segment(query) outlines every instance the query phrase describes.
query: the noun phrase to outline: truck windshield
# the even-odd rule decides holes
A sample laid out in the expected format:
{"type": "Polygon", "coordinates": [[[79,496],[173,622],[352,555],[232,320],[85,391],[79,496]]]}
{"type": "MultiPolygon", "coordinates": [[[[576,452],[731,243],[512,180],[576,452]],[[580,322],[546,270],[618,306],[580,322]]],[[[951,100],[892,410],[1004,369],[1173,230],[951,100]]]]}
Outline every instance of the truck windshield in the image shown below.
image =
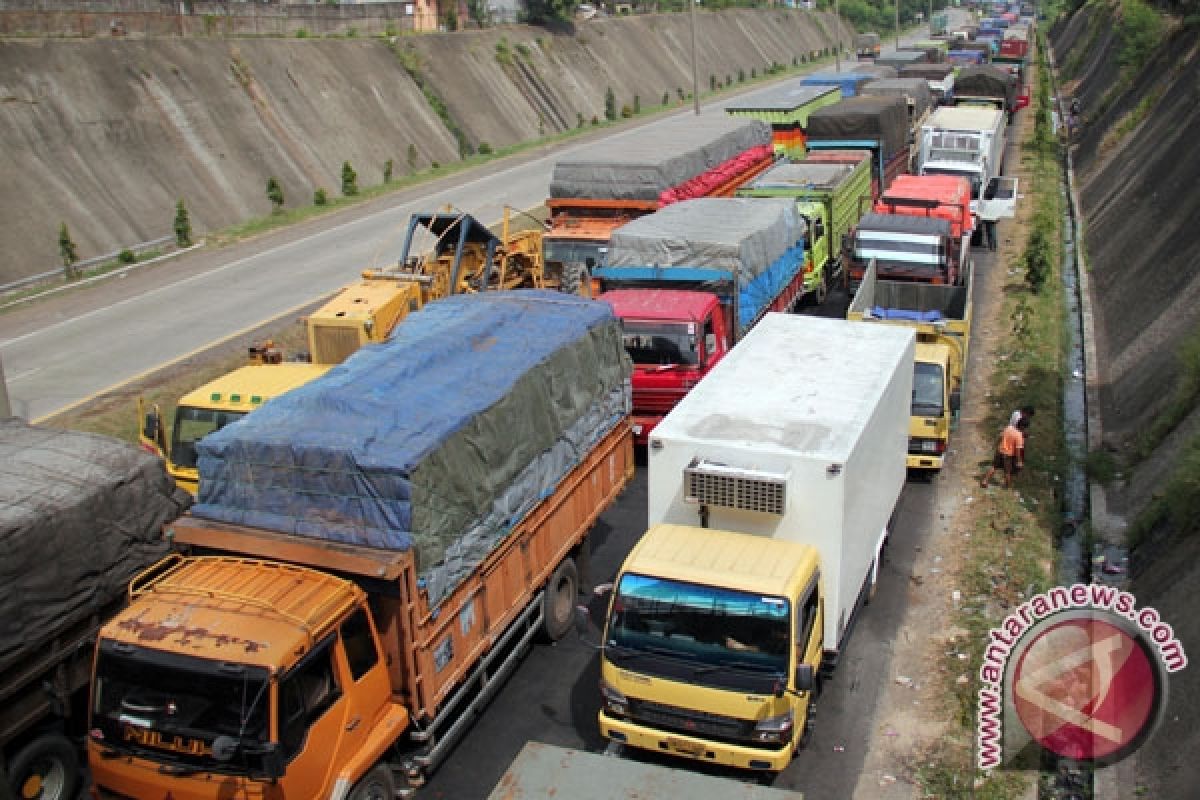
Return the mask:
{"type": "Polygon", "coordinates": [[[605,646],[608,657],[619,665],[638,656],[631,669],[725,688],[766,691],[788,671],[790,651],[790,603],[784,598],[627,573],[620,580],[607,627],[605,646]]]}
{"type": "Polygon", "coordinates": [[[547,263],[574,264],[585,265],[590,269],[599,266],[604,266],[607,247],[606,242],[587,241],[576,239],[564,239],[558,240],[545,237],[543,241],[544,253],[544,258],[547,263]]]}
{"type": "Polygon", "coordinates": [[[92,699],[91,736],[106,748],[172,765],[176,769],[251,775],[263,772],[260,758],[250,754],[262,750],[269,737],[267,722],[269,705],[268,677],[265,669],[240,666],[232,668],[209,661],[161,653],[150,655],[117,653],[111,642],[101,644],[92,699]],[[213,757],[213,741],[219,736],[231,737],[241,743],[232,759],[222,762],[213,757]]]}
{"type": "Polygon", "coordinates": [[[915,416],[941,417],[944,411],[944,372],[941,365],[917,362],[914,368],[914,375],[911,413],[915,416]]]}
{"type": "Polygon", "coordinates": [[[171,447],[171,459],[178,466],[195,468],[197,459],[196,443],[205,436],[242,418],[246,412],[240,411],[207,409],[184,406],[176,409],[171,447]]]}
{"type": "Polygon", "coordinates": [[[698,363],[697,345],[694,325],[682,323],[671,323],[631,320],[623,320],[623,343],[633,363],[643,365],[694,365],[698,363]]]}

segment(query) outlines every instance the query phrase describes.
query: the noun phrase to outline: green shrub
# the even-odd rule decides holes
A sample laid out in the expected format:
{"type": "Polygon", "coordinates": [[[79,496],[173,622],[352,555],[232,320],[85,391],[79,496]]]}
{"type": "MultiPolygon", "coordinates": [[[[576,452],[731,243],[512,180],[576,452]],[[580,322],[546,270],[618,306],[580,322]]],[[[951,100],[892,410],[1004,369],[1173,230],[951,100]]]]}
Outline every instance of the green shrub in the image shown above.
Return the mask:
{"type": "Polygon", "coordinates": [[[670,103],[670,93],[665,91],[662,97],[661,105],[666,106],[670,103]]]}
{"type": "Polygon", "coordinates": [[[633,98],[633,114],[640,114],[641,112],[640,95],[635,94],[633,98]]]}
{"type": "Polygon", "coordinates": [[[348,38],[356,38],[358,35],[358,30],[354,27],[349,27],[344,35],[348,38]]]}
{"type": "Polygon", "coordinates": [[[489,155],[493,153],[493,150],[491,146],[488,142],[484,141],[479,144],[477,150],[480,155],[489,155]]]}
{"type": "Polygon", "coordinates": [[[295,32],[295,37],[299,39],[306,39],[309,35],[308,31],[304,28],[300,28],[295,32]]]}
{"type": "Polygon", "coordinates": [[[1119,471],[1117,462],[1110,451],[1102,449],[1088,452],[1085,464],[1085,471],[1089,479],[1100,484],[1109,484],[1114,480],[1119,471]]]}
{"type": "Polygon", "coordinates": [[[523,58],[527,60],[530,58],[531,54],[530,48],[526,44],[522,43],[518,43],[516,46],[516,50],[519,55],[523,58]]]}
{"type": "Polygon", "coordinates": [[[61,222],[58,240],[60,255],[64,265],[65,278],[72,280],[79,277],[79,269],[75,266],[77,259],[77,248],[70,235],[66,223],[61,222]]]}
{"type": "Polygon", "coordinates": [[[1121,40],[1121,45],[1118,60],[1122,68],[1133,71],[1140,69],[1147,61],[1160,44],[1162,38],[1164,23],[1158,12],[1141,0],[1122,0],[1118,28],[1121,40]]]}
{"type": "Polygon", "coordinates": [[[125,265],[134,264],[137,260],[135,253],[130,249],[126,248],[121,250],[117,257],[118,263],[125,265]]]}
{"type": "Polygon", "coordinates": [[[393,160],[389,158],[384,162],[383,169],[383,183],[387,184],[392,181],[394,167],[393,160]]]}
{"type": "Polygon", "coordinates": [[[328,198],[326,189],[320,187],[314,190],[313,199],[313,204],[316,206],[325,206],[328,202],[328,198]]]}
{"type": "Polygon", "coordinates": [[[513,66],[513,57],[506,38],[502,36],[495,46],[496,52],[496,61],[504,66],[513,66]]]}
{"type": "Polygon", "coordinates": [[[341,170],[341,191],[344,196],[353,196],[358,194],[357,175],[349,161],[344,161],[341,170]]]}
{"type": "Polygon", "coordinates": [[[182,248],[191,246],[192,242],[192,231],[189,214],[182,199],[177,201],[174,223],[174,231],[177,245],[182,248]]]}
{"type": "Polygon", "coordinates": [[[282,210],[285,200],[281,185],[275,177],[272,176],[268,178],[266,186],[266,196],[272,205],[274,213],[278,213],[282,210]]]}
{"type": "Polygon", "coordinates": [[[442,167],[438,161],[431,161],[430,168],[435,171],[439,170],[442,167]]]}
{"type": "Polygon", "coordinates": [[[620,115],[623,119],[627,119],[633,116],[633,110],[627,103],[621,107],[620,115]]]}
{"type": "Polygon", "coordinates": [[[418,153],[415,145],[410,143],[408,146],[406,154],[406,161],[410,174],[415,173],[417,164],[418,153]]]}
{"type": "Polygon", "coordinates": [[[577,122],[577,128],[581,128],[584,127],[585,121],[582,112],[576,112],[577,122]]]}
{"type": "Polygon", "coordinates": [[[738,83],[745,83],[746,75],[744,69],[739,68],[738,73],[738,83]]]}
{"type": "Polygon", "coordinates": [[[604,115],[606,120],[611,121],[616,119],[617,113],[615,95],[611,86],[606,89],[604,104],[604,115]]]}

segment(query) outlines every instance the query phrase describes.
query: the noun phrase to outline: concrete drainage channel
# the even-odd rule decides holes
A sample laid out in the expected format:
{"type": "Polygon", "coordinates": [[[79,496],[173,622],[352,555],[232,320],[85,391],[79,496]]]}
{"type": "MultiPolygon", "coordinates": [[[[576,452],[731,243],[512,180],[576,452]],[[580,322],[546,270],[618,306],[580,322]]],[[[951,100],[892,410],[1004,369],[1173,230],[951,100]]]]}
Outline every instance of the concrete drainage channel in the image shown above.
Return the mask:
{"type": "MultiPolygon", "coordinates": [[[[1101,436],[1095,387],[1097,380],[1086,257],[1082,250],[1082,223],[1069,144],[1063,155],[1063,241],[1062,288],[1067,316],[1068,348],[1062,401],[1067,462],[1064,484],[1063,517],[1058,540],[1057,584],[1068,585],[1080,582],[1102,583],[1127,589],[1129,554],[1124,547],[1107,543],[1092,530],[1090,514],[1096,504],[1088,501],[1093,493],[1085,471],[1089,446],[1098,446],[1101,436]]],[[[1100,780],[1090,765],[1082,765],[1047,755],[1039,788],[1039,800],[1088,800],[1112,796],[1105,788],[1109,781],[1100,780]]],[[[1050,75],[1060,121],[1067,119],[1064,100],[1060,96],[1053,56],[1049,54],[1050,75]]]]}

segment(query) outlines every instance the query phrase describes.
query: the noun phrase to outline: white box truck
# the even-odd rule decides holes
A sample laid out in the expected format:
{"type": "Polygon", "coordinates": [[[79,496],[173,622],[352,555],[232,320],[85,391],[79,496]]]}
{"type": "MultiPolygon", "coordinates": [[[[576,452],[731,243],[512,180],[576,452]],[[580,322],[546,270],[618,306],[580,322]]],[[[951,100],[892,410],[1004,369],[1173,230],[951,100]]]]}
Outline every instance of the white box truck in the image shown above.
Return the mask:
{"type": "MultiPolygon", "coordinates": [[[[1004,187],[999,186],[1006,144],[1006,119],[1003,110],[973,106],[945,106],[936,110],[921,128],[918,145],[918,175],[957,175],[966,177],[972,184],[972,213],[979,217],[981,197],[1010,194],[1015,202],[1015,188],[1010,192],[1004,187]]],[[[1002,216],[1012,215],[999,208],[995,211],[1002,216]]],[[[1010,182],[1016,179],[1003,179],[1010,182]]]]}
{"type": "Polygon", "coordinates": [[[777,772],[787,766],[809,727],[821,676],[830,674],[857,610],[873,590],[891,519],[905,480],[915,343],[912,329],[771,313],[655,428],[648,447],[648,531],[629,554],[615,583],[603,640],[600,727],[604,737],[627,745],[745,769],[777,772]]]}

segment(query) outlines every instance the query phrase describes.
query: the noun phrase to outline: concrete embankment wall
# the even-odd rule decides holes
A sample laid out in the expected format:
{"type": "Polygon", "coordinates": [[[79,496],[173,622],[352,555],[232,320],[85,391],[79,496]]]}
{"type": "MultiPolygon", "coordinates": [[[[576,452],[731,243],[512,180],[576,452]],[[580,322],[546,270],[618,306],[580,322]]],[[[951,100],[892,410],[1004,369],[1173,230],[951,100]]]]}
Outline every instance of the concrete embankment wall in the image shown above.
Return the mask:
{"type": "MultiPolygon", "coordinates": [[[[184,198],[196,231],[214,230],[270,211],[265,189],[268,177],[277,177],[289,202],[309,203],[316,187],[338,194],[343,161],[354,165],[361,187],[381,182],[384,163],[391,158],[396,176],[408,171],[411,145],[417,168],[451,163],[485,143],[493,149],[570,129],[604,116],[606,90],[612,88],[617,107],[651,106],[692,87],[689,16],[668,14],[580,22],[569,35],[524,26],[396,38],[282,39],[15,39],[0,42],[0,175],[0,240],[6,243],[0,283],[52,269],[59,264],[58,228],[65,221],[83,259],[171,233],[176,200],[184,198]]],[[[806,58],[832,44],[833,17],[821,13],[778,9],[700,13],[697,20],[698,73],[703,91],[713,75],[720,82],[806,58]]]]}

